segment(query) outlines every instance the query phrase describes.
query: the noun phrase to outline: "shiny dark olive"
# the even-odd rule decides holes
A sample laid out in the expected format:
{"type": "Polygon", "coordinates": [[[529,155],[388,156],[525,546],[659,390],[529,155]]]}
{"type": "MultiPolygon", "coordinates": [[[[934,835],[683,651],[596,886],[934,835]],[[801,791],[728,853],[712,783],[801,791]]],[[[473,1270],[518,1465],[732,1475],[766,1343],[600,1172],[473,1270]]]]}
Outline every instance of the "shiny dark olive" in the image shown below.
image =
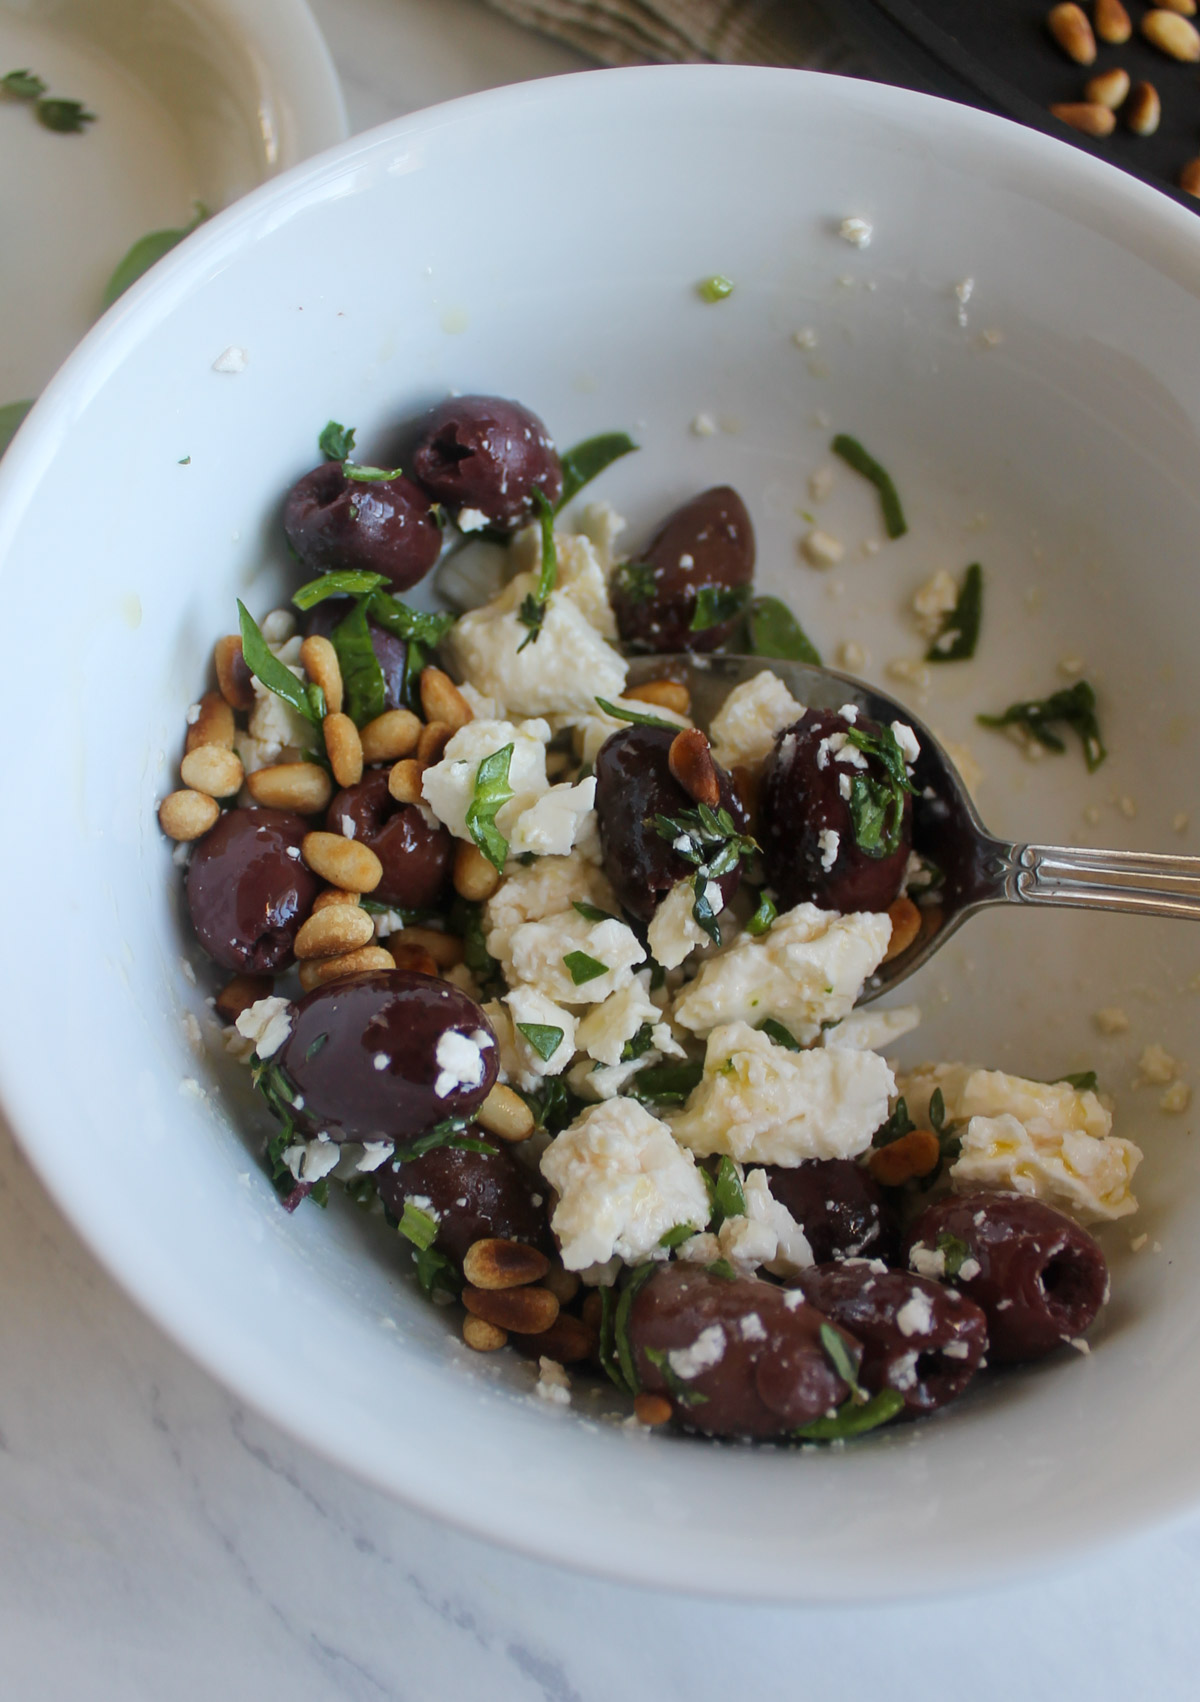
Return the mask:
{"type": "Polygon", "coordinates": [[[445,892],[453,856],[453,839],[444,827],[431,824],[417,806],[398,803],[389,793],[387,769],[369,771],[361,782],[336,794],[329,807],[325,823],[327,831],[356,839],[376,853],[383,867],[382,879],[370,896],[379,902],[405,909],[427,909],[436,905],[445,892]]]}
{"type": "MultiPolygon", "coordinates": [[[[820,1344],[821,1313],[807,1303],[789,1307],[783,1288],[749,1276],[727,1281],[694,1264],[672,1263],[657,1271],[640,1289],[630,1311],[628,1334],[641,1387],[670,1399],[676,1420],[688,1428],[713,1436],[773,1437],[787,1434],[839,1405],[849,1392],[820,1344]],[[674,1379],[648,1355],[692,1348],[704,1331],[714,1327],[720,1329],[719,1357],[712,1365],[681,1381],[676,1362],[674,1379]],[[678,1394],[681,1387],[706,1399],[690,1403],[678,1394]]],[[[855,1339],[839,1329],[849,1349],[857,1349],[855,1339]]]]}
{"type": "Polygon", "coordinates": [[[1108,1272],[1105,1257],[1094,1239],[1071,1219],[1040,1201],[1016,1194],[979,1192],[945,1197],[925,1209],[910,1230],[904,1249],[910,1261],[918,1248],[949,1260],[948,1281],[982,1308],[987,1316],[992,1363],[1013,1363],[1037,1359],[1086,1334],[1108,1296],[1108,1272]]]}
{"type": "Polygon", "coordinates": [[[218,964],[227,969],[258,974],[271,973],[290,965],[296,933],[308,916],[321,884],[301,861],[300,845],[311,824],[292,812],[256,808],[227,810],[195,847],[188,869],[187,898],[192,924],[200,942],[218,964]]]}
{"type": "Polygon", "coordinates": [[[386,1208],[399,1219],[406,1197],[426,1198],[439,1219],[435,1247],[460,1264],[470,1246],[479,1239],[493,1237],[547,1246],[549,1237],[545,1187],[538,1187],[536,1177],[519,1163],[508,1148],[490,1140],[486,1133],[473,1125],[466,1133],[497,1147],[494,1153],[478,1153],[450,1147],[437,1148],[420,1158],[394,1168],[389,1160],[376,1172],[380,1196],[386,1208]]]}
{"type": "Polygon", "coordinates": [[[894,1213],[879,1185],[865,1169],[845,1158],[808,1160],[793,1168],[764,1166],[772,1196],[785,1207],[803,1230],[818,1264],[862,1255],[891,1262],[896,1250],[897,1234],[894,1213]]]}
{"type": "Polygon", "coordinates": [[[622,640],[641,649],[659,652],[710,651],[730,641],[744,612],[755,563],[755,539],[751,519],[740,496],[729,485],[708,489],[679,508],[667,519],[644,552],[616,573],[612,582],[612,602],[622,640]]]}
{"type": "MultiPolygon", "coordinates": [[[[677,817],[683,812],[695,812],[695,803],[669,771],[669,751],[676,733],[669,729],[632,725],[613,734],[600,749],[595,762],[596,800],[605,871],[623,906],[633,915],[648,922],[673,885],[694,872],[694,868],[654,826],[657,815],[677,817]]],[[[721,803],[740,830],[745,829],[746,815],[729,774],[717,767],[721,803]]],[[[724,902],[728,906],[740,884],[741,868],[737,866],[719,880],[724,902]]]]}
{"type": "Polygon", "coordinates": [[[527,523],[534,514],[532,491],[539,488],[553,506],[563,489],[560,460],[544,423],[519,403],[498,397],[468,396],[449,399],[431,410],[421,423],[421,436],[411,459],[414,475],[428,494],[457,516],[464,509],[483,516],[488,525],[508,531],[527,523]]]}
{"type": "Polygon", "coordinates": [[[980,1307],[951,1290],[921,1277],[856,1261],[815,1266],[802,1273],[799,1284],[812,1304],[864,1344],[858,1379],[871,1394],[890,1388],[903,1395],[905,1415],[913,1417],[936,1410],[961,1394],[978,1371],[988,1346],[987,1320],[980,1307]]]}
{"type": "Polygon", "coordinates": [[[276,1056],[305,1101],[297,1119],[308,1131],[327,1132],[335,1141],[408,1140],[448,1118],[470,1118],[494,1085],[498,1068],[498,1050],[493,1030],[478,1005],[455,986],[416,971],[375,972],[329,983],[304,996],[294,1009],[291,1033],[276,1056]]]}
{"type": "Polygon", "coordinates": [[[293,486],[285,501],[283,521],[286,534],[304,567],[313,574],[334,570],[357,570],[383,574],[399,592],[416,584],[433,567],[441,548],[441,532],[427,496],[411,479],[364,480],[347,477],[341,462],[329,461],[310,471],[293,486]]]}
{"type": "MultiPolygon", "coordinates": [[[[841,761],[825,741],[848,731],[851,723],[832,711],[810,710],[778,736],[764,769],[759,798],[759,836],[767,878],[782,911],[803,902],[843,913],[886,910],[899,894],[912,844],[912,796],[905,793],[898,845],[889,855],[875,856],[858,845],[848,792],[857,777],[882,781],[885,773],[878,759],[868,755],[866,769],[841,761]]],[[[861,716],[854,725],[858,732],[879,736],[879,725],[861,716]]]]}
{"type": "MultiPolygon", "coordinates": [[[[374,653],[383,675],[385,688],[384,710],[389,710],[407,706],[405,694],[408,648],[405,642],[374,622],[368,620],[368,628],[374,653]]],[[[303,618],[305,636],[331,637],[334,629],[348,614],[352,605],[349,598],[329,598],[313,607],[303,618]]]]}

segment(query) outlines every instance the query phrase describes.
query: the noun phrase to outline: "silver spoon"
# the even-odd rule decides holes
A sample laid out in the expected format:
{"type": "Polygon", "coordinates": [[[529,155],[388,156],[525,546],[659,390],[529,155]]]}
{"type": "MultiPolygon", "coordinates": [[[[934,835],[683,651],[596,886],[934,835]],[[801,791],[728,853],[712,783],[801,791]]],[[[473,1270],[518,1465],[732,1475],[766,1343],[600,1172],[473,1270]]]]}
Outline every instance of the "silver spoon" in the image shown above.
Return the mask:
{"type": "Polygon", "coordinates": [[[884,726],[899,719],[912,727],[922,749],[914,769],[913,846],[937,865],[945,877],[934,901],[922,907],[923,928],[909,949],[881,965],[859,1001],[865,1004],[898,984],[920,967],[971,915],[997,904],[1045,905],[1200,920],[1200,857],[1042,845],[1003,841],[987,831],[950,759],[927,727],[904,706],[852,676],[799,662],[758,656],[642,655],[630,661],[629,684],[667,676],[687,683],[692,695],[692,716],[706,727],[732,688],[767,668],[777,675],[797,701],[809,708],[836,710],[848,702],[884,726]]]}

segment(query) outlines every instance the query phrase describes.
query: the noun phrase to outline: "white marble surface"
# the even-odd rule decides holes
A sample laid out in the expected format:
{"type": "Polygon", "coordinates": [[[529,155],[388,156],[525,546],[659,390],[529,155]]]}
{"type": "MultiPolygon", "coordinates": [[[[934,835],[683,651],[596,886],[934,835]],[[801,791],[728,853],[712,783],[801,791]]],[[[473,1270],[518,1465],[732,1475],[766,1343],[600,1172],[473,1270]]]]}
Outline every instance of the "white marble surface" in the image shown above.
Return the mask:
{"type": "MultiPolygon", "coordinates": [[[[984,1702],[1194,1698],[1200,1664],[1200,1518],[1097,1555],[1087,1567],[983,1596],[897,1607],[810,1611],[738,1606],[636,1592],[523,1561],[417,1517],[331,1467],[243,1408],[179,1353],[109,1281],[64,1222],[0,1126],[0,1698],[7,1702],[207,1702],[222,1697],[294,1702],[454,1702],[481,1695],[493,1702],[700,1702],[736,1696],[771,1702],[912,1702],[940,1692],[984,1702]]],[[[407,109],[495,83],[575,68],[573,55],[520,33],[468,0],[314,0],[346,85],[352,122],[358,129],[407,109]]],[[[720,1508],[713,1508],[713,1587],[721,1587],[720,1508]]],[[[86,1112],[64,1103],[86,1145],[86,1112]]]]}

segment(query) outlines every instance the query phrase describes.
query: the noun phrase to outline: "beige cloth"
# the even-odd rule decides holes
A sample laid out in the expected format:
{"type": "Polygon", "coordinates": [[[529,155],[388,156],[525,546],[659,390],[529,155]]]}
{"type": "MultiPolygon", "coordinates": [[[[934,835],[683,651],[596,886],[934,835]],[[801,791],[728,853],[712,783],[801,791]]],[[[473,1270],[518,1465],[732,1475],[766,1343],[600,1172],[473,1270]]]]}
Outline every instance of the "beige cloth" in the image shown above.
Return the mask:
{"type": "Polygon", "coordinates": [[[709,62],[799,66],[852,74],[862,69],[855,53],[814,0],[488,0],[494,8],[526,26],[553,37],[606,65],[682,62],[709,62]]]}

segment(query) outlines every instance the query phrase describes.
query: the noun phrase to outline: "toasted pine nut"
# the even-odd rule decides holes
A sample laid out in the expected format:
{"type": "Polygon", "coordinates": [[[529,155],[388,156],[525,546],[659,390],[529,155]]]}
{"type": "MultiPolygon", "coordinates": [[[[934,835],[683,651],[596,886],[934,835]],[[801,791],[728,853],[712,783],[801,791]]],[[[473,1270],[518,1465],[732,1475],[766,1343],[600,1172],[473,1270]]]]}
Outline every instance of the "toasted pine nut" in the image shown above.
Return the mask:
{"type": "Polygon", "coordinates": [[[597,1344],[597,1331],[579,1318],[562,1311],[546,1331],[531,1336],[516,1334],[512,1336],[512,1345],[517,1351],[530,1357],[543,1355],[562,1364],[577,1362],[590,1358],[597,1344]]]}
{"type": "Polygon", "coordinates": [[[1091,24],[1079,4],[1063,3],[1053,6],[1047,16],[1046,23],[1050,33],[1055,41],[1070,58],[1082,65],[1090,65],[1095,61],[1097,49],[1091,24]]]}
{"type": "Polygon", "coordinates": [[[1200,158],[1194,158],[1182,168],[1179,179],[1180,187],[1188,194],[1200,198],[1200,158]]]}
{"type": "Polygon", "coordinates": [[[538,1335],[550,1327],[558,1316],[559,1304],[555,1296],[546,1289],[535,1285],[496,1290],[479,1289],[468,1285],[463,1290],[462,1299],[467,1311],[503,1329],[516,1331],[524,1335],[538,1335]]]}
{"type": "Polygon", "coordinates": [[[356,892],[352,892],[336,887],[332,887],[321,892],[314,902],[312,909],[314,914],[332,906],[340,905],[349,906],[358,906],[361,901],[361,895],[356,892]]]}
{"type": "Polygon", "coordinates": [[[499,887],[501,874],[472,841],[457,841],[453,869],[453,885],[459,895],[473,902],[480,902],[490,897],[499,887]]]}
{"type": "Polygon", "coordinates": [[[502,1084],[496,1083],[475,1113],[475,1119],[485,1131],[511,1144],[517,1144],[532,1135],[535,1124],[533,1115],[525,1101],[512,1089],[502,1084]]]}
{"type": "Polygon", "coordinates": [[[1141,20],[1141,32],[1146,40],[1165,54],[1179,62],[1192,63],[1200,61],[1200,33],[1190,21],[1176,12],[1157,8],[1146,13],[1141,20]]]}
{"type": "Polygon", "coordinates": [[[463,943],[457,936],[434,929],[419,927],[405,927],[399,936],[390,936],[398,942],[421,947],[428,952],[439,969],[451,968],[463,960],[463,943]]]}
{"type": "Polygon", "coordinates": [[[1187,17],[1194,17],[1197,12],[1196,0],[1158,0],[1158,4],[1162,8],[1187,17]]]}
{"type": "Polygon", "coordinates": [[[215,798],[232,797],[240,790],[244,775],[241,761],[233,751],[219,746],[199,746],[185,755],[180,766],[180,774],[186,786],[215,798]]]}
{"type": "Polygon", "coordinates": [[[399,760],[394,764],[389,773],[388,786],[390,795],[399,802],[413,804],[422,802],[423,798],[421,780],[425,764],[415,758],[410,757],[399,760]]]}
{"type": "Polygon", "coordinates": [[[670,745],[668,760],[671,774],[695,802],[716,809],[720,804],[720,790],[715,767],[706,735],[697,728],[678,733],[670,745]]]}
{"type": "Polygon", "coordinates": [[[188,727],[185,746],[186,753],[206,744],[229,750],[233,750],[236,727],[232,709],[220,692],[207,692],[201,697],[199,705],[200,713],[197,719],[188,727]]]}
{"type": "Polygon", "coordinates": [[[561,1306],[567,1305],[574,1300],[581,1286],[581,1280],[576,1272],[568,1271],[557,1265],[552,1265],[542,1280],[542,1284],[553,1292],[559,1300],[561,1306]]]}
{"type": "Polygon", "coordinates": [[[327,907],[309,916],[297,934],[293,949],[298,960],[337,956],[355,950],[374,941],[374,923],[371,915],[359,907],[342,904],[327,907]]]}
{"type": "Polygon", "coordinates": [[[441,760],[442,755],[455,730],[447,723],[443,721],[428,722],[422,729],[417,746],[417,758],[424,765],[434,764],[441,760]]]}
{"type": "Polygon", "coordinates": [[[915,1129],[885,1146],[874,1150],[868,1160],[868,1167],[875,1180],[886,1186],[899,1186],[909,1180],[926,1176],[936,1168],[941,1156],[940,1146],[937,1136],[930,1129],[915,1129]]]}
{"type": "Polygon", "coordinates": [[[416,749],[422,726],[418,717],[409,709],[396,709],[385,712],[368,723],[359,731],[365,763],[391,762],[410,755],[416,749]]]}
{"type": "Polygon", "coordinates": [[[335,712],[327,714],[322,724],[324,742],[336,782],[341,787],[350,787],[358,784],[363,774],[363,754],[359,732],[351,718],[344,714],[335,712]]]}
{"type": "Polygon", "coordinates": [[[1149,136],[1158,130],[1161,117],[1161,102],[1155,86],[1147,81],[1139,81],[1133,88],[1125,106],[1124,116],[1129,130],[1139,136],[1149,136]]]}
{"type": "Polygon", "coordinates": [[[255,706],[256,698],[253,686],[253,677],[243,658],[241,638],[236,635],[228,635],[218,640],[214,650],[214,663],[221,695],[234,710],[250,710],[255,706]]]}
{"type": "Polygon", "coordinates": [[[214,826],[221,812],[219,806],[211,796],[189,789],[175,791],[162,800],[158,812],[161,828],[171,839],[182,842],[198,839],[214,826]]]}
{"type": "Polygon", "coordinates": [[[627,689],[623,693],[625,699],[644,702],[667,709],[684,716],[689,715],[691,704],[689,688],[682,683],[667,679],[655,679],[627,689]]]}
{"type": "Polygon", "coordinates": [[[921,914],[917,906],[908,897],[900,897],[895,900],[887,912],[892,927],[892,931],[883,961],[887,962],[899,956],[911,946],[921,932],[921,914]]]}
{"type": "Polygon", "coordinates": [[[335,647],[327,637],[312,635],[303,640],[300,650],[300,662],[310,678],[324,693],[327,713],[338,714],[343,709],[344,690],[339,661],[335,647]]]}
{"type": "Polygon", "coordinates": [[[1118,66],[1092,77],[1085,85],[1084,93],[1087,101],[1115,111],[1122,105],[1130,90],[1130,78],[1128,72],[1118,66]]]}
{"type": "Polygon", "coordinates": [[[643,1391],[634,1397],[634,1414],[640,1423],[649,1427],[657,1427],[669,1422],[674,1414],[670,1401],[663,1396],[643,1391]]]}
{"type": "Polygon", "coordinates": [[[1120,45],[1128,41],[1133,30],[1129,15],[1121,0],[1094,0],[1093,19],[1095,34],[1107,44],[1120,45]]]}
{"type": "Polygon", "coordinates": [[[1114,113],[1107,107],[1089,101],[1080,102],[1052,103],[1049,110],[1058,120],[1083,133],[1096,138],[1104,138],[1112,133],[1116,122],[1114,113]]]}
{"type": "Polygon", "coordinates": [[[246,776],[246,785],[255,802],[267,807],[290,810],[303,815],[317,814],[326,808],[332,795],[332,785],[326,771],[316,764],[300,762],[274,765],[260,769],[246,776]]]}
{"type": "Polygon", "coordinates": [[[751,821],[757,816],[760,781],[759,774],[754,770],[742,765],[736,765],[730,773],[736,793],[751,821]]]}
{"type": "Polygon", "coordinates": [[[447,674],[435,666],[427,665],[422,671],[419,678],[420,699],[427,723],[446,722],[455,732],[473,719],[473,712],[465,698],[447,674]]]}
{"type": "Polygon", "coordinates": [[[325,959],[308,959],[299,965],[299,981],[306,992],[337,979],[354,975],[394,970],[394,961],[387,951],[377,946],[365,946],[356,950],[325,959]]]}
{"type": "Polygon", "coordinates": [[[463,1274],[467,1283],[478,1289],[502,1290],[539,1282],[549,1269],[549,1259],[536,1248],[527,1244],[503,1238],[485,1238],[472,1243],[463,1259],[463,1274]]]}
{"type": "Polygon", "coordinates": [[[507,1341],[506,1331],[480,1318],[469,1315],[462,1322],[462,1334],[464,1343],[475,1351],[486,1352],[494,1351],[505,1346],[507,1341]]]}
{"type": "Polygon", "coordinates": [[[374,890],[382,878],[382,865],[377,855],[366,845],[333,833],[314,831],[305,835],[301,845],[302,855],[307,866],[322,878],[348,891],[368,893],[374,890]]]}
{"type": "Polygon", "coordinates": [[[271,996],[274,985],[274,979],[268,975],[245,974],[236,976],[222,988],[215,998],[214,1005],[217,1012],[226,1022],[232,1024],[241,1013],[259,1000],[271,996]]]}
{"type": "Polygon", "coordinates": [[[423,946],[403,943],[402,935],[389,936],[388,950],[392,956],[397,969],[428,975],[433,978],[439,977],[439,967],[429,952],[423,946]]]}

